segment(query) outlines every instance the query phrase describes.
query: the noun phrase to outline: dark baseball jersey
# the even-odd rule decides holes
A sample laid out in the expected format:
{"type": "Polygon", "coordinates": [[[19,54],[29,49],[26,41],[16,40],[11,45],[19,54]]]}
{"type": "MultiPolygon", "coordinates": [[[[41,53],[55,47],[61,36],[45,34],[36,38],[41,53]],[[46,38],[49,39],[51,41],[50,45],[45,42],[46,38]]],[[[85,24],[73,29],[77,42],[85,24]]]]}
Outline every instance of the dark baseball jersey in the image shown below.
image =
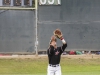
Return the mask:
{"type": "Polygon", "coordinates": [[[60,61],[61,55],[67,46],[67,44],[63,44],[63,46],[59,47],[58,47],[55,49],[51,44],[48,50],[47,51],[49,62],[49,64],[55,65],[60,63],[60,61]]]}

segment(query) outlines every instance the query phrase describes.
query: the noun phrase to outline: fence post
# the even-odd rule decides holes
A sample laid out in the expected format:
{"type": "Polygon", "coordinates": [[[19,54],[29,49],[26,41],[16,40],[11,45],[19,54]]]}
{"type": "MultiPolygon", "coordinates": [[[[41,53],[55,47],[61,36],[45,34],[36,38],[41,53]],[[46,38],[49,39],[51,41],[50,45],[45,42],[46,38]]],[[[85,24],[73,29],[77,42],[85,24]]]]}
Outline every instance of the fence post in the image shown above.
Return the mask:
{"type": "Polygon", "coordinates": [[[35,42],[35,46],[36,56],[38,56],[38,40],[37,29],[38,17],[38,0],[35,0],[35,12],[36,20],[35,25],[36,23],[35,27],[35,31],[37,33],[35,33],[36,35],[35,40],[36,38],[35,42]]]}

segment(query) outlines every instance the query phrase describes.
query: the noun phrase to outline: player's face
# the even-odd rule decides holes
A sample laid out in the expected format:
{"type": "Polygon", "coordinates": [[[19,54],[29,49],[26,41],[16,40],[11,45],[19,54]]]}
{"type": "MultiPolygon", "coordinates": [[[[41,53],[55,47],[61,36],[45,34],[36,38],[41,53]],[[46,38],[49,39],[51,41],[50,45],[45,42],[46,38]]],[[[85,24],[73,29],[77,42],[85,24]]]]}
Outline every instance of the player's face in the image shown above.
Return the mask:
{"type": "Polygon", "coordinates": [[[51,45],[52,44],[55,48],[57,48],[57,44],[56,41],[52,41],[51,45]]]}

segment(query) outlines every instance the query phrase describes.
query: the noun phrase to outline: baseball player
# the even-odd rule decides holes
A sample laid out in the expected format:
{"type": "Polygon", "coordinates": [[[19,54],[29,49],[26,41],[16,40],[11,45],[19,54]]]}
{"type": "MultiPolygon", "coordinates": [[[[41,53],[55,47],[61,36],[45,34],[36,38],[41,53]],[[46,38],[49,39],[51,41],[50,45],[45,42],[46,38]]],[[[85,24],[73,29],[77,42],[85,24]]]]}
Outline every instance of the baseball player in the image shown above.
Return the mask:
{"type": "Polygon", "coordinates": [[[58,36],[57,34],[57,37],[62,41],[63,45],[61,47],[57,47],[57,42],[56,44],[57,40],[56,37],[53,35],[51,38],[50,42],[50,46],[47,51],[49,62],[47,71],[47,75],[61,75],[61,71],[60,62],[61,55],[67,46],[67,44],[63,37],[62,36],[58,36]]]}

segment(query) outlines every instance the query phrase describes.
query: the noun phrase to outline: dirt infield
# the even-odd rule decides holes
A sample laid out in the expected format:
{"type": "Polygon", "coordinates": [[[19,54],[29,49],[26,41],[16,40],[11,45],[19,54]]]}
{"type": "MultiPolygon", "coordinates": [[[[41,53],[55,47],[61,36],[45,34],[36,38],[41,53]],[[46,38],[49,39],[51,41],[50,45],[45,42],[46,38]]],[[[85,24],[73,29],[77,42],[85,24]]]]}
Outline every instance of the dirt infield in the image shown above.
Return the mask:
{"type": "MultiPolygon", "coordinates": [[[[2,55],[1,54],[0,59],[4,59],[5,57],[5,59],[18,58],[47,58],[49,56],[45,55],[37,55],[39,56],[35,55],[2,55]]],[[[80,59],[78,58],[87,59],[100,59],[100,55],[96,55],[94,54],[88,55],[85,54],[81,55],[62,55],[62,58],[69,58],[80,59]]]]}

